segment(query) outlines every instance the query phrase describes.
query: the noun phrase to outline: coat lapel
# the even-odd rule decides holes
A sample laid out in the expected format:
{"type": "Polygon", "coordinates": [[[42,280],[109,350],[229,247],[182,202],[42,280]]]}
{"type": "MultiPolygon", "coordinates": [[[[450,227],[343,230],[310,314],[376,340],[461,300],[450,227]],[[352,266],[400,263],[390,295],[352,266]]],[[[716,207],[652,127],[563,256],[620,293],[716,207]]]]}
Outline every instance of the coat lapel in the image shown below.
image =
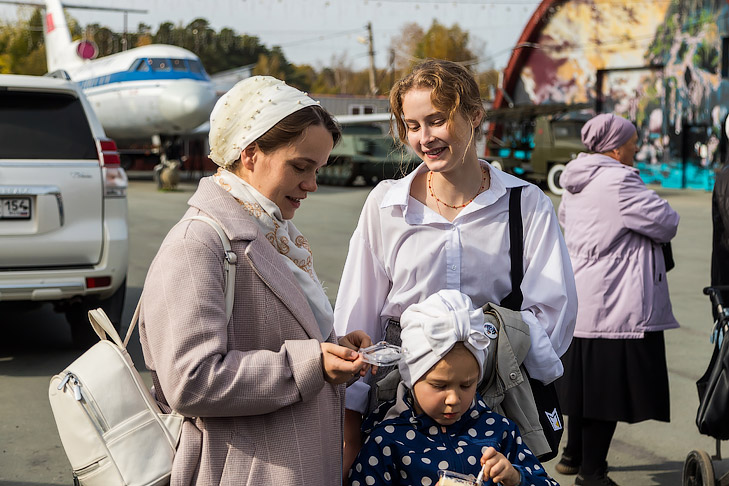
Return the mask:
{"type": "Polygon", "coordinates": [[[282,260],[283,256],[279,254],[265,238],[261,237],[253,241],[246,247],[245,255],[253,269],[264,282],[279,298],[301,324],[304,329],[309,336],[322,342],[324,339],[308,302],[291,271],[282,260]]]}
{"type": "MultiPolygon", "coordinates": [[[[198,190],[187,203],[192,207],[196,208],[211,216],[219,222],[233,243],[234,251],[236,247],[235,241],[248,242],[243,253],[254,270],[264,282],[292,313],[309,336],[320,341],[324,340],[313,313],[307,300],[291,271],[283,260],[284,256],[278,253],[260,230],[258,224],[245,212],[231,195],[221,188],[210,178],[205,178],[200,181],[198,190]]],[[[240,262],[241,255],[237,254],[240,262]]]]}

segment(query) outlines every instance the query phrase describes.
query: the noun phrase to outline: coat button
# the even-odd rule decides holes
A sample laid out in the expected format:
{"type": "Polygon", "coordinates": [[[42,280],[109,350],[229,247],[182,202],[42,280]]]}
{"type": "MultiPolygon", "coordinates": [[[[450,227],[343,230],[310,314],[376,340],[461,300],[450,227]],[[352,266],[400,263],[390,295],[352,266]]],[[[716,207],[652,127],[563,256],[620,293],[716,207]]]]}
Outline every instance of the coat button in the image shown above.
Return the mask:
{"type": "Polygon", "coordinates": [[[515,372],[511,372],[509,375],[509,376],[511,380],[515,380],[517,377],[517,373],[515,372]]]}

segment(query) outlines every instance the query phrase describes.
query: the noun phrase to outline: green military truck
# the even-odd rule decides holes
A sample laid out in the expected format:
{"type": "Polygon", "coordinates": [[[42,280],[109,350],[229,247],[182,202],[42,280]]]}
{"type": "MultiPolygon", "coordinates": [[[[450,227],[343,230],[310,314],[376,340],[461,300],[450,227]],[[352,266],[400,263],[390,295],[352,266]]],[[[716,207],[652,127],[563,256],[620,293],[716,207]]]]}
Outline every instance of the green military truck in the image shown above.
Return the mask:
{"type": "Polygon", "coordinates": [[[592,115],[585,111],[593,107],[589,104],[551,104],[522,106],[487,111],[485,118],[490,125],[487,133],[486,148],[486,159],[498,168],[521,178],[537,183],[546,183],[550,191],[556,195],[561,195],[564,191],[559,182],[559,178],[567,163],[586,149],[581,141],[581,128],[592,115]]]}
{"type": "MultiPolygon", "coordinates": [[[[327,165],[321,168],[317,177],[317,182],[321,184],[349,186],[354,185],[373,185],[382,180],[398,178],[412,170],[420,163],[420,159],[406,148],[397,146],[392,138],[386,131],[386,124],[380,123],[342,123],[342,138],[332,151],[327,165]]],[[[385,114],[382,119],[389,119],[389,114],[385,114]]]]}

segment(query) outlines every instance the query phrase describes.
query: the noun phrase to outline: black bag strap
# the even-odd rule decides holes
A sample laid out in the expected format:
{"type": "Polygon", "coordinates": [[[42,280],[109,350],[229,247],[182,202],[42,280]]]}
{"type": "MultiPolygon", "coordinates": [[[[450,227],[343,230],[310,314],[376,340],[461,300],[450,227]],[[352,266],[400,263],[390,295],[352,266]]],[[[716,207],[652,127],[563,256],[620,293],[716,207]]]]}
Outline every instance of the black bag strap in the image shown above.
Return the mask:
{"type": "Polygon", "coordinates": [[[501,301],[500,305],[511,310],[520,311],[523,300],[523,296],[521,286],[524,272],[523,267],[523,225],[521,211],[521,195],[523,186],[518,186],[510,189],[509,202],[509,227],[510,247],[511,275],[512,289],[510,293],[501,301]]]}

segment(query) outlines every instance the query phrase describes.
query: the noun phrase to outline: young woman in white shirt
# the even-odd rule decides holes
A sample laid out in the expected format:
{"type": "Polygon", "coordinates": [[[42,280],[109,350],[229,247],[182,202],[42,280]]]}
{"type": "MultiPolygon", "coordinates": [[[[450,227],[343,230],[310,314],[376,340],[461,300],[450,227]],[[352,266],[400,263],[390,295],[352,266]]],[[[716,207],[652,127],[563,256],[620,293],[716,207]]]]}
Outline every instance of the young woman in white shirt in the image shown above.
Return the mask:
{"type": "MultiPolygon", "coordinates": [[[[531,347],[524,363],[531,377],[548,384],[562,375],[563,369],[559,358],[569,347],[576,317],[576,294],[570,261],[551,201],[538,187],[495,169],[477,157],[476,143],[484,113],[478,87],[469,70],[449,61],[427,59],[394,85],[390,95],[390,102],[400,142],[409,145],[424,162],[404,179],[382,181],[369,195],[351,240],[335,308],[335,328],[338,335],[362,329],[376,342],[384,338],[388,321],[398,320],[403,310],[442,289],[457,289],[469,296],[476,306],[501,302],[511,291],[508,223],[509,219],[509,191],[523,185],[521,200],[524,235],[524,265],[522,317],[530,330],[531,347]]],[[[362,380],[348,387],[345,420],[345,476],[360,447],[360,427],[362,416],[367,410],[369,386],[362,380]]]]}

